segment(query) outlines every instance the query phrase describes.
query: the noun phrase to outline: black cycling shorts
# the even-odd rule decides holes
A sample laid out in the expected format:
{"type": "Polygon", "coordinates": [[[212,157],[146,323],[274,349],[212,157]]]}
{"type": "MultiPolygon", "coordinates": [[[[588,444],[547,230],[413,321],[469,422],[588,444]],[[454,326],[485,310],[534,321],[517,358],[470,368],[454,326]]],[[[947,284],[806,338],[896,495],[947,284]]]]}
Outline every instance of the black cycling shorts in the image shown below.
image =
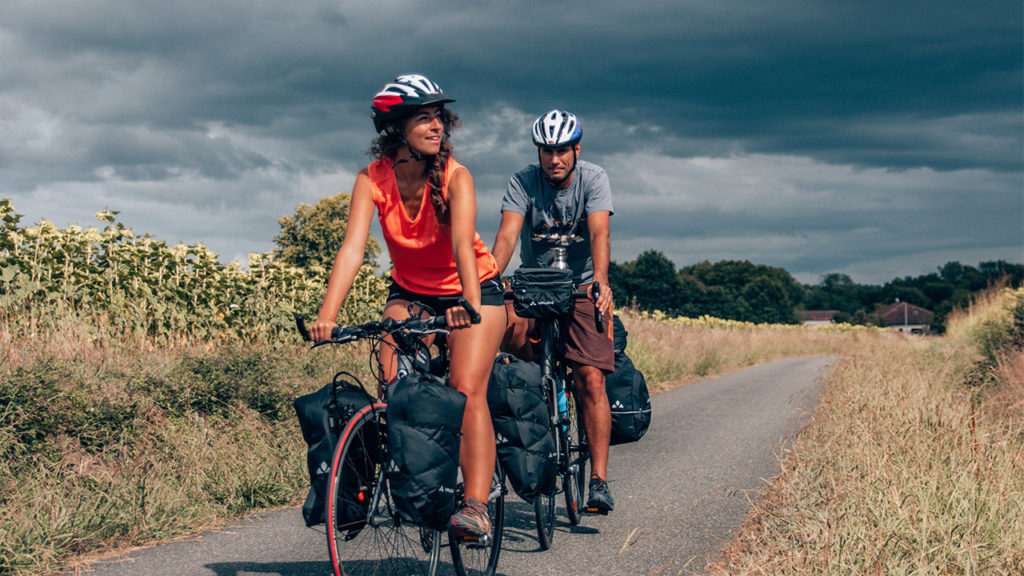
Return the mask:
{"type": "MultiPolygon", "coordinates": [[[[441,296],[418,294],[404,288],[392,280],[388,291],[387,302],[398,299],[421,303],[433,309],[433,314],[438,316],[442,315],[450,308],[458,305],[462,294],[446,295],[441,296]]],[[[480,285],[482,306],[504,306],[504,299],[503,290],[497,276],[483,281],[480,285]]]]}

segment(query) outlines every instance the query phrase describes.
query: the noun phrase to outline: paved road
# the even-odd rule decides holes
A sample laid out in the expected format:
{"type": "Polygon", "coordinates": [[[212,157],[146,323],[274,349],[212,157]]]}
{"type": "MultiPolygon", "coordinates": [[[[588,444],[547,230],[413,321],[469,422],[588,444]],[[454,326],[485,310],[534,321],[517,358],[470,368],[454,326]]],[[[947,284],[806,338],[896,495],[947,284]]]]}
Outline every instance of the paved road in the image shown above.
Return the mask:
{"type": "MultiPolygon", "coordinates": [[[[513,498],[499,570],[504,576],[579,575],[619,576],[695,574],[701,571],[709,556],[735,534],[750,506],[750,501],[779,470],[778,456],[816,404],[832,357],[782,360],[708,380],[654,396],[652,428],[639,443],[613,447],[610,458],[611,486],[617,509],[608,517],[586,517],[581,525],[573,528],[561,513],[552,550],[540,552],[533,527],[532,507],[513,498]]],[[[322,527],[306,529],[296,508],[268,512],[186,540],[143,549],[124,556],[95,563],[77,573],[93,576],[317,576],[330,574],[322,527]]]]}

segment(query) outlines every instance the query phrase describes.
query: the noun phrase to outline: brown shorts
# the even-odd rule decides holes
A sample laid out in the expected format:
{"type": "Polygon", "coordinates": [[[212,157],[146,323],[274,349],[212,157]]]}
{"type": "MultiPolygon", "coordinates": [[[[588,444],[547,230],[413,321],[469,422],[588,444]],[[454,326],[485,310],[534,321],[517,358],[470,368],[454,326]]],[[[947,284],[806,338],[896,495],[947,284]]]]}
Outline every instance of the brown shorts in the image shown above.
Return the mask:
{"type": "Polygon", "coordinates": [[[563,340],[566,348],[565,357],[572,362],[587,366],[592,366],[598,368],[607,373],[614,371],[614,357],[611,310],[602,318],[605,328],[603,333],[598,332],[596,326],[593,301],[587,298],[576,298],[573,316],[563,321],[563,340]]]}

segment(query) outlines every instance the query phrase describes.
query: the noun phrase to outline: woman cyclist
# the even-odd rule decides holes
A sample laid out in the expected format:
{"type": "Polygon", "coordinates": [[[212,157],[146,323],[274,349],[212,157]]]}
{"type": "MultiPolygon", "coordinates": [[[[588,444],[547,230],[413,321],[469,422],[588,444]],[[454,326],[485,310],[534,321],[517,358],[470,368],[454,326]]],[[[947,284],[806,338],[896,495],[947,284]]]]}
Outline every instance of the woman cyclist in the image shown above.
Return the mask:
{"type": "MultiPolygon", "coordinates": [[[[341,305],[352,286],[363,258],[371,220],[376,209],[393,266],[392,278],[383,318],[407,319],[409,303],[416,301],[431,307],[436,314],[445,314],[451,331],[448,337],[451,386],[468,396],[463,421],[460,461],[465,485],[466,505],[452,517],[452,529],[465,535],[479,537],[491,535],[486,504],[495,465],[495,438],[486,399],[488,379],[507,320],[497,264],[475,229],[476,203],[473,180],[469,171],[455,160],[450,135],[459,118],[444,105],[453,101],[437,85],[422,75],[404,75],[387,84],[372,98],[371,115],[378,134],[370,150],[376,159],[361,171],[355,181],[344,239],[333,264],[325,298],[310,335],[316,340],[328,340],[341,305]],[[472,326],[468,312],[457,303],[461,296],[481,315],[481,323],[472,326]]],[[[386,383],[395,378],[393,356],[383,347],[380,359],[386,383]]]]}

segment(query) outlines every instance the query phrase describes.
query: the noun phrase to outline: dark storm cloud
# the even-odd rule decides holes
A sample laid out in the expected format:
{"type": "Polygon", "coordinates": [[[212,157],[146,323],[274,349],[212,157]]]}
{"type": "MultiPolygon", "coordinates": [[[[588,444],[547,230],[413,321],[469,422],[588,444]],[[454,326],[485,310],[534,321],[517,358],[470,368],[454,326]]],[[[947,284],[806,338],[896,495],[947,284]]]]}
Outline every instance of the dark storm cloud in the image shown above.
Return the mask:
{"type": "Polygon", "coordinates": [[[1024,259],[1022,7],[1014,3],[742,1],[564,2],[510,1],[494,5],[384,0],[372,3],[307,0],[287,3],[233,0],[205,2],[7,0],[0,7],[0,185],[26,219],[89,224],[93,211],[109,205],[134,229],[174,241],[205,242],[227,260],[270,248],[279,217],[323,195],[349,189],[371,138],[368,99],[396,73],[425,72],[453,95],[464,126],[455,132],[458,157],[471,168],[478,191],[481,235],[490,243],[497,225],[500,196],[511,172],[535,158],[527,133],[534,117],[552,107],[570,108],[584,120],[584,157],[607,167],[615,189],[613,258],[625,262],[646,249],[660,249],[678,265],[729,258],[785,267],[806,282],[832,270],[850,273],[856,280],[880,282],[896,276],[929,272],[949,260],[1024,259]]]}

